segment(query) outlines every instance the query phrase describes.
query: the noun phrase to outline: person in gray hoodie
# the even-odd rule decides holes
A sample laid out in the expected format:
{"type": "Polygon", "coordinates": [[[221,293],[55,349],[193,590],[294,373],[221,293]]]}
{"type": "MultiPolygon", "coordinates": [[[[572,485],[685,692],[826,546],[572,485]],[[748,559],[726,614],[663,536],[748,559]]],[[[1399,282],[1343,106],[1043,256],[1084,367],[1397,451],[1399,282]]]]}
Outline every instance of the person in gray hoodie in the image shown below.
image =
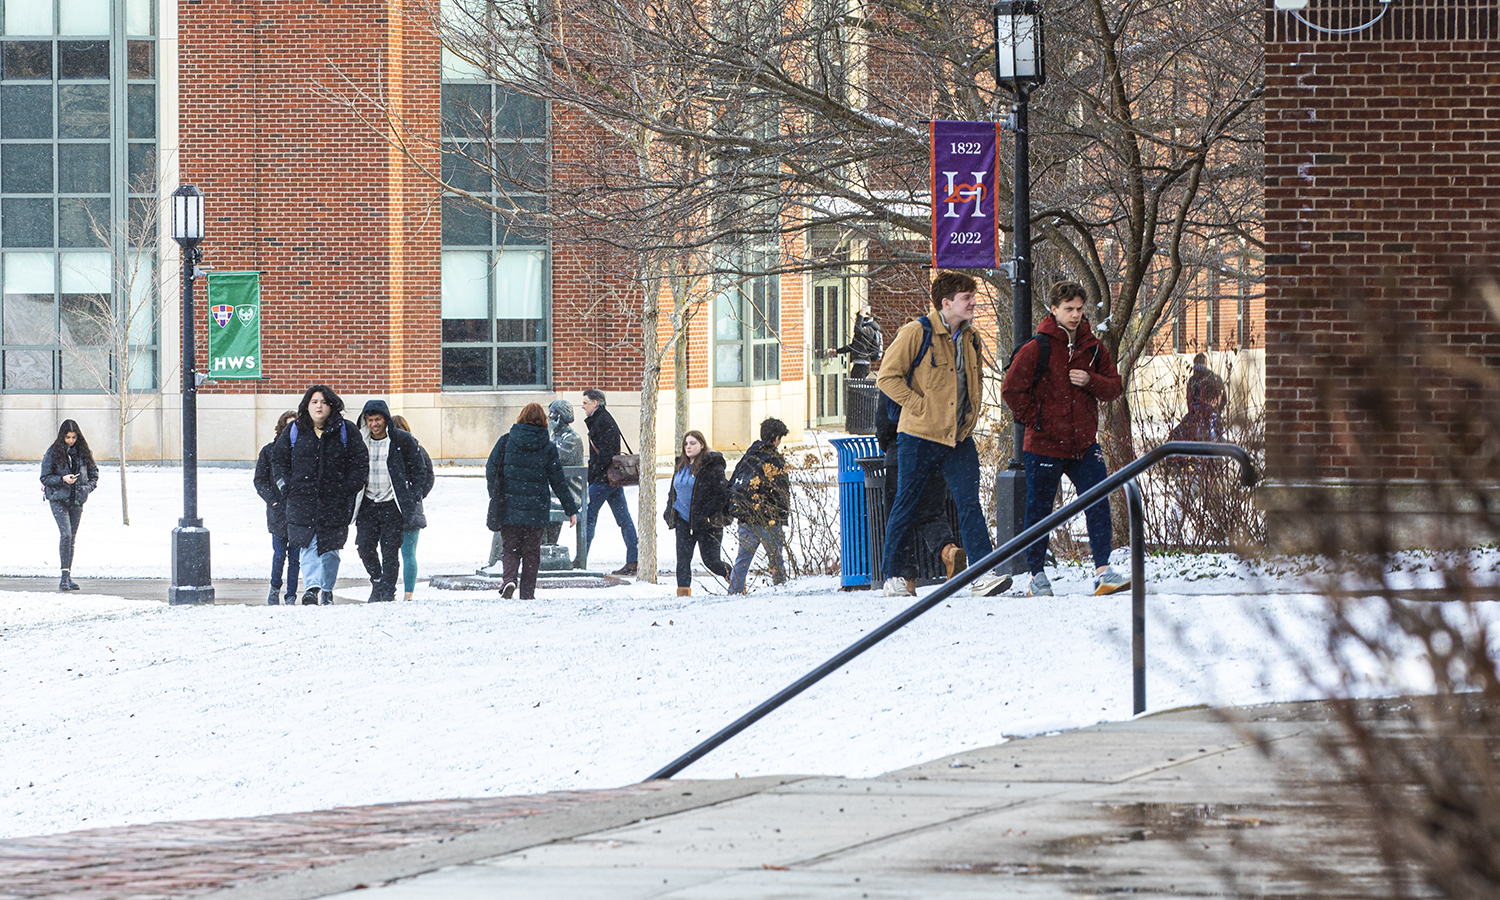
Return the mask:
{"type": "Polygon", "coordinates": [[[372,582],[371,602],[394,601],[400,566],[400,551],[405,531],[414,526],[420,511],[420,502],[432,488],[433,475],[413,435],[394,426],[386,401],[376,399],[366,402],[358,422],[369,456],[368,475],[364,490],[355,499],[356,548],[372,582]]]}

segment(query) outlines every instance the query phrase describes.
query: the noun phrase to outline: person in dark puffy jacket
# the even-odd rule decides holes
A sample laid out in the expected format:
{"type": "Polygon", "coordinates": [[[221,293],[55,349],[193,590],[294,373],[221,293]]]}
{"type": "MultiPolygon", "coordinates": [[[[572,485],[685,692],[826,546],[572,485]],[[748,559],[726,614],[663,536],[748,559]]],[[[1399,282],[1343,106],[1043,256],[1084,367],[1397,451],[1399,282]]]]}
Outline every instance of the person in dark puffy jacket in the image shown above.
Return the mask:
{"type": "Polygon", "coordinates": [[[273,478],[285,498],[289,547],[299,550],[301,575],[306,588],[301,599],[302,605],[331,604],[340,562],[339,552],[347,542],[356,498],[366,485],[369,465],[367,451],[358,427],[343,418],[344,403],[330,387],[320,384],[308,388],[299,404],[297,418],[276,441],[272,454],[273,478]]]}
{"type": "Polygon", "coordinates": [[[80,524],[83,505],[98,483],[98,470],[87,442],[75,420],[67,419],[60,424],[57,436],[41,462],[41,480],[44,498],[49,504],[59,531],[60,576],[59,591],[79,591],[79,586],[70,578],[77,531],[80,524]]]}
{"type": "Polygon", "coordinates": [[[285,570],[285,599],[288,606],[296,602],[299,573],[299,561],[297,553],[288,553],[286,514],[283,497],[274,480],[272,469],[272,456],[276,440],[296,417],[296,411],[287,410],[278,417],[272,442],[267,443],[259,453],[253,481],[256,491],[266,504],[267,527],[272,539],[273,557],[268,605],[280,605],[280,596],[283,585],[283,567],[285,570]]]}
{"type": "Polygon", "coordinates": [[[731,499],[736,508],[732,510],[739,520],[737,535],[739,548],[731,573],[729,588],[731,594],[744,593],[749,569],[758,547],[765,546],[773,585],[786,581],[783,553],[786,526],[790,517],[790,485],[787,473],[787,462],[779,450],[782,439],[790,432],[784,422],[776,418],[766,418],[760,425],[761,438],[750,446],[735,468],[731,481],[731,499]],[[735,485],[744,484],[743,497],[735,485]]]}
{"type": "Polygon", "coordinates": [[[504,548],[502,560],[504,584],[501,594],[508,599],[516,595],[518,586],[521,599],[534,599],[543,533],[550,520],[551,495],[558,498],[571,526],[576,526],[578,507],[567,484],[558,450],[548,435],[547,417],[539,403],[529,403],[522,410],[515,425],[495,445],[486,464],[486,476],[490,499],[487,520],[489,530],[502,532],[504,548]]]}
{"type": "MultiPolygon", "coordinates": [[[[401,569],[404,585],[404,600],[412,600],[417,578],[416,547],[421,529],[427,528],[424,500],[435,482],[433,465],[427,452],[418,441],[417,446],[426,475],[426,488],[416,501],[413,515],[407,518],[401,546],[401,569]]],[[[397,415],[392,418],[397,429],[412,434],[411,429],[403,416],[397,415]]]]}
{"type": "Polygon", "coordinates": [[[385,400],[373,399],[365,404],[358,421],[368,454],[368,477],[364,488],[355,497],[356,549],[373,583],[369,602],[394,602],[399,566],[399,554],[405,530],[410,527],[422,498],[431,490],[433,479],[430,462],[425,463],[416,441],[408,432],[394,426],[393,419],[385,400]]]}
{"type": "Polygon", "coordinates": [[[691,596],[691,561],[695,545],[705,565],[714,573],[728,580],[732,571],[722,558],[722,534],[729,519],[728,506],[729,496],[725,457],[710,448],[702,432],[694,430],[686,432],[672,480],[664,516],[667,526],[676,531],[676,571],[678,596],[691,596]]]}

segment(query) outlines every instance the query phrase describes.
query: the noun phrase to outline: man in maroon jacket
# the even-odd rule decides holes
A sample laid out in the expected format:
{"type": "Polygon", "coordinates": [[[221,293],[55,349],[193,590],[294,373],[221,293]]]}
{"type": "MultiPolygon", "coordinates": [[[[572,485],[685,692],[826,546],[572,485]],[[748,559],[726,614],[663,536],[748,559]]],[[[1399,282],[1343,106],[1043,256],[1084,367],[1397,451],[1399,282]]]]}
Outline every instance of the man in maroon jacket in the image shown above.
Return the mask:
{"type": "MultiPolygon", "coordinates": [[[[1062,477],[1066,475],[1080,495],[1107,476],[1103,453],[1097,440],[1098,402],[1115,400],[1122,395],[1122,381],[1106,346],[1093,334],[1083,311],[1086,295],[1081,285],[1070,281],[1055,284],[1048,295],[1051,312],[1038,326],[1038,338],[1023,345],[1017,352],[1004,381],[1002,396],[1018,422],[1025,426],[1023,449],[1027,489],[1025,524],[1027,528],[1049,515],[1062,477]],[[1049,342],[1045,371],[1038,373],[1041,339],[1049,342]]],[[[1094,594],[1110,594],[1130,586],[1130,578],[1109,566],[1112,532],[1109,502],[1105,497],[1085,511],[1090,547],[1095,565],[1094,594]]],[[[1048,541],[1045,536],[1026,550],[1031,580],[1027,596],[1051,596],[1053,591],[1044,569],[1048,541]]]]}

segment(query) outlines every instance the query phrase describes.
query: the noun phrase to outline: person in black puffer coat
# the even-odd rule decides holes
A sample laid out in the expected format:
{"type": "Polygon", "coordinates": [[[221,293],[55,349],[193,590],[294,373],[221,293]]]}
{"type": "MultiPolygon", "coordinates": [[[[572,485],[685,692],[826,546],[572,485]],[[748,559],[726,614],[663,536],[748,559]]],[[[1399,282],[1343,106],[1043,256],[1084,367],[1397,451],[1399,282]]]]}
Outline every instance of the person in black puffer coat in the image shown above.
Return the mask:
{"type": "Polygon", "coordinates": [[[498,440],[487,461],[486,476],[490,499],[487,520],[489,530],[501,532],[504,546],[502,561],[504,584],[501,594],[508,599],[514,596],[519,585],[521,599],[534,599],[543,533],[550,519],[551,495],[558,498],[571,526],[576,526],[578,507],[566,481],[558,450],[551,440],[547,428],[547,417],[539,403],[529,403],[523,409],[509,433],[498,440]]]}
{"type": "Polygon", "coordinates": [[[286,515],[284,499],[273,478],[272,456],[276,440],[297,416],[296,411],[288,410],[277,419],[273,441],[263,446],[259,454],[253,480],[256,491],[266,504],[267,528],[272,537],[273,557],[268,605],[279,605],[285,567],[285,599],[288,606],[296,602],[299,573],[298,554],[288,552],[286,515]]]}
{"type": "Polygon", "coordinates": [[[347,541],[357,495],[365,488],[368,475],[368,454],[358,427],[343,418],[344,403],[329,386],[318,384],[307,389],[299,405],[297,419],[278,438],[272,452],[273,479],[285,497],[289,547],[299,549],[301,574],[306,588],[301,601],[303,605],[331,604],[340,561],[339,552],[347,541]]]}
{"type": "Polygon", "coordinates": [[[61,569],[59,591],[79,590],[79,586],[71,578],[71,569],[77,532],[84,502],[98,484],[98,470],[89,447],[75,420],[67,419],[62,422],[55,440],[41,461],[41,478],[44,498],[49,503],[60,534],[59,546],[61,569]]]}
{"type": "Polygon", "coordinates": [[[724,526],[729,522],[729,495],[724,456],[710,448],[701,432],[694,430],[685,433],[682,451],[675,468],[664,517],[669,528],[676,530],[677,566],[677,596],[691,596],[691,560],[694,547],[698,547],[703,562],[714,573],[725,579],[731,578],[731,570],[722,557],[722,538],[724,526]]]}

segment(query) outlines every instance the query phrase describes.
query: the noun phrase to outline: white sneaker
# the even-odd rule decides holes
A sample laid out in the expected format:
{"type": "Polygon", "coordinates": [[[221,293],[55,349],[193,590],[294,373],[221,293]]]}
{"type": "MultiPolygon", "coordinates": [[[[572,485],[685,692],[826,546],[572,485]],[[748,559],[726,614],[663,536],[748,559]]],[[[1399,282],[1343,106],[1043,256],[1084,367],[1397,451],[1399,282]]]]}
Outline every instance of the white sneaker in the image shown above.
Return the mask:
{"type": "Polygon", "coordinates": [[[971,595],[978,597],[989,597],[998,595],[1006,591],[1011,587],[1013,580],[1010,575],[985,575],[971,584],[971,595]]]}
{"type": "Polygon", "coordinates": [[[1094,578],[1095,595],[1108,595],[1131,587],[1132,580],[1130,576],[1119,572],[1111,566],[1094,578]]]}
{"type": "Polygon", "coordinates": [[[1049,580],[1044,572],[1032,574],[1027,591],[1027,596],[1031,597],[1046,596],[1055,596],[1049,580]]]}
{"type": "Polygon", "coordinates": [[[914,580],[896,577],[886,579],[883,589],[884,596],[916,596],[914,580]]]}

